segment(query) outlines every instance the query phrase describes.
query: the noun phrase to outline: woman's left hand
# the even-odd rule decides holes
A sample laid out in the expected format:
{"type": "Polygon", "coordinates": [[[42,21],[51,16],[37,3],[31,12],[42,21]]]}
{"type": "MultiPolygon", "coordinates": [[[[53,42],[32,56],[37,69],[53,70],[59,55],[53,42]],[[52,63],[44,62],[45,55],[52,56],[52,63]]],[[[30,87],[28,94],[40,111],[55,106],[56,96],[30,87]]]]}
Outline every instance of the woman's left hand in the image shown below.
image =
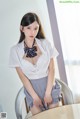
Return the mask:
{"type": "Polygon", "coordinates": [[[52,98],[51,94],[45,94],[44,99],[45,105],[48,105],[52,103],[52,98]]]}

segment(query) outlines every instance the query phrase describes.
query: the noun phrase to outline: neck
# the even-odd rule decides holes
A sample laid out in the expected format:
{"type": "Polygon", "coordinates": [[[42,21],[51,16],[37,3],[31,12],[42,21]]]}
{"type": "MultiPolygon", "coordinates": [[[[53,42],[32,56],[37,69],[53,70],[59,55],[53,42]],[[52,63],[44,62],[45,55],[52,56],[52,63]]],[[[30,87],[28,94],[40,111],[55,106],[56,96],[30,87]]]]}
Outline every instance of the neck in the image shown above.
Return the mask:
{"type": "Polygon", "coordinates": [[[32,48],[34,41],[35,40],[25,40],[27,39],[24,40],[26,45],[30,48],[32,48]]]}

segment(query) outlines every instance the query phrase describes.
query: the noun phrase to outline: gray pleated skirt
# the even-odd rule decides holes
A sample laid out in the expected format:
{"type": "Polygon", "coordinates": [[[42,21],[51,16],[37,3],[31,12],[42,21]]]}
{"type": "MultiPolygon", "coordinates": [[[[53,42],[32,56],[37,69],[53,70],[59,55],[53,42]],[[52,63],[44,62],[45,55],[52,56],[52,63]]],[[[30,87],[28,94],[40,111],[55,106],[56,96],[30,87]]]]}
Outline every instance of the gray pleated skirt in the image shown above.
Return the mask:
{"type": "MultiPolygon", "coordinates": [[[[44,101],[44,97],[46,89],[48,77],[43,77],[43,78],[32,80],[30,80],[31,83],[35,91],[42,101],[45,106],[44,101]]],[[[55,86],[53,86],[51,93],[53,101],[52,103],[58,103],[61,99],[61,86],[58,81],[55,80],[55,86]]],[[[29,94],[25,88],[24,87],[24,92],[26,96],[26,99],[28,107],[32,108],[31,107],[33,106],[33,99],[30,94],[29,94]]]]}

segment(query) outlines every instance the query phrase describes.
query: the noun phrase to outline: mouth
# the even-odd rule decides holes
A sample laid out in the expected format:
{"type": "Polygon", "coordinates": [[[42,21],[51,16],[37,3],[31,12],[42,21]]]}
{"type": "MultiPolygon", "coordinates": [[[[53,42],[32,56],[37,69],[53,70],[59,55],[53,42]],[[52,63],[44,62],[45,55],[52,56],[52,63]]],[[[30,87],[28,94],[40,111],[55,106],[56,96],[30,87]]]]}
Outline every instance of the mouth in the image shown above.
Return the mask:
{"type": "Polygon", "coordinates": [[[34,36],[30,36],[30,38],[34,38],[34,36]]]}

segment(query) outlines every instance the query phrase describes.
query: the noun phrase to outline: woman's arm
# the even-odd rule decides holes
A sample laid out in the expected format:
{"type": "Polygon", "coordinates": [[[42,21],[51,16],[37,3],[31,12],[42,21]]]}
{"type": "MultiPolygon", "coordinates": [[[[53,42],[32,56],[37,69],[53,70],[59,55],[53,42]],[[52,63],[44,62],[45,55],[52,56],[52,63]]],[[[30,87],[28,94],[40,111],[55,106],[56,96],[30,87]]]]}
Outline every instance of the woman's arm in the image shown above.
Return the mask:
{"type": "Polygon", "coordinates": [[[20,68],[21,67],[16,67],[16,70],[24,86],[33,99],[34,102],[32,102],[36,105],[41,105],[42,106],[41,100],[40,99],[34,90],[29,80],[24,74],[20,68]]]}
{"type": "Polygon", "coordinates": [[[46,90],[45,94],[44,99],[46,105],[51,103],[52,101],[51,91],[53,86],[55,83],[55,73],[54,60],[55,59],[51,58],[49,66],[48,78],[46,90]]]}
{"type": "Polygon", "coordinates": [[[51,58],[49,66],[48,79],[46,91],[45,93],[47,94],[51,94],[52,86],[55,85],[55,71],[54,60],[55,59],[51,58]]]}

